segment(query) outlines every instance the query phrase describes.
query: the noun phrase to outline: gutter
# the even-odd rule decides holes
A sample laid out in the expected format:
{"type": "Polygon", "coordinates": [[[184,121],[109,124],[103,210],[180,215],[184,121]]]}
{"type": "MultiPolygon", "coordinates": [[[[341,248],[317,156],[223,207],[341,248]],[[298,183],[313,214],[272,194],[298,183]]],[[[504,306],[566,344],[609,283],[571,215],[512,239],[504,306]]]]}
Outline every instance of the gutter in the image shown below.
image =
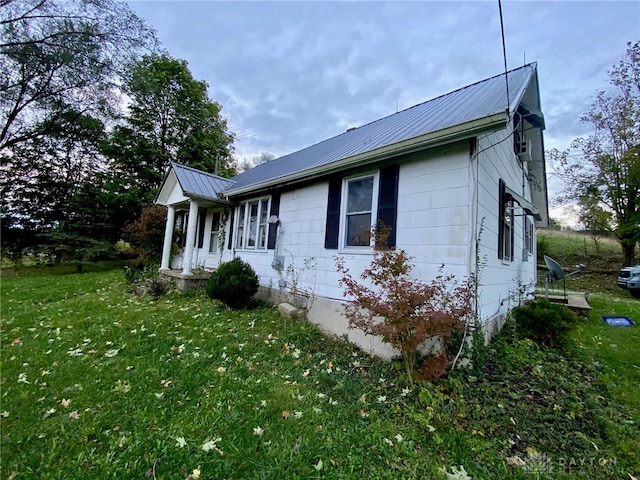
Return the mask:
{"type": "Polygon", "coordinates": [[[365,165],[379,160],[438,146],[467,138],[489,131],[493,131],[505,126],[508,120],[508,113],[506,110],[495,114],[415,137],[388,145],[329,163],[259,182],[235,189],[231,188],[224,193],[226,198],[252,192],[256,193],[276,185],[280,186],[294,183],[307,179],[311,176],[328,174],[343,170],[356,165],[365,165]]]}

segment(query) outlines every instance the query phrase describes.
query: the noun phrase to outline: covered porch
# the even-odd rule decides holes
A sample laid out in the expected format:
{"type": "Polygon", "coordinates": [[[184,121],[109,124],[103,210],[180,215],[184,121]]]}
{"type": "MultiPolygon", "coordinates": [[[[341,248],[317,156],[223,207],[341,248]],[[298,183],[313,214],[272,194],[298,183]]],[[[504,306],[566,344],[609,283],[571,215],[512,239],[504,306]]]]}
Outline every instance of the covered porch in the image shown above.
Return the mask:
{"type": "Polygon", "coordinates": [[[178,286],[182,285],[186,288],[192,284],[206,282],[211,272],[216,269],[220,261],[225,239],[225,229],[226,217],[229,204],[221,194],[233,181],[174,163],[172,162],[154,202],[167,207],[167,215],[161,260],[160,273],[177,281],[178,286]]]}

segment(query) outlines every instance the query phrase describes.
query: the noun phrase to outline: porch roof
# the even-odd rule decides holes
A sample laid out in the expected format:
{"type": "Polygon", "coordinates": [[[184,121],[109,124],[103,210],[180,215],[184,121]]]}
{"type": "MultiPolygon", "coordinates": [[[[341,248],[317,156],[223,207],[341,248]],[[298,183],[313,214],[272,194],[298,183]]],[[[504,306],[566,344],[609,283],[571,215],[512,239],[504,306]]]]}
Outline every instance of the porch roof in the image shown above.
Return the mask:
{"type": "Polygon", "coordinates": [[[189,198],[196,198],[211,201],[215,203],[227,203],[221,196],[220,193],[235,183],[234,181],[173,162],[172,162],[166,174],[162,184],[155,198],[155,203],[163,205],[167,205],[179,203],[185,201],[189,198]],[[175,191],[178,186],[180,191],[175,191]]]}

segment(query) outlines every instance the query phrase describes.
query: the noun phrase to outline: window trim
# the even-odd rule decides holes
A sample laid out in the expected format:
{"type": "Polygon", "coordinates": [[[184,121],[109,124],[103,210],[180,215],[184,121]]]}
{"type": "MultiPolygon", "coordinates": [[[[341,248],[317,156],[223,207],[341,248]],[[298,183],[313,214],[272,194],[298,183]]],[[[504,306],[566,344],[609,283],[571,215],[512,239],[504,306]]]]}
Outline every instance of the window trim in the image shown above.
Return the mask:
{"type": "MultiPolygon", "coordinates": [[[[377,184],[378,186],[376,212],[376,225],[381,222],[389,229],[387,244],[388,248],[395,248],[397,240],[399,187],[400,181],[400,164],[393,163],[382,167],[377,172],[379,176],[377,184]]],[[[341,219],[343,191],[343,181],[346,175],[335,175],[328,178],[324,241],[324,249],[341,251],[340,241],[341,237],[341,219]]],[[[357,253],[353,249],[349,249],[344,253],[357,253]]],[[[345,178],[355,177],[354,174],[345,178]]]]}
{"type": "Polygon", "coordinates": [[[371,227],[376,225],[378,214],[379,186],[380,174],[378,170],[345,177],[342,180],[340,210],[338,246],[340,251],[353,252],[370,252],[374,242],[371,238],[368,245],[347,245],[347,219],[349,212],[347,212],[349,187],[350,182],[356,181],[369,178],[373,179],[370,211],[371,219],[371,227]]]}
{"type": "Polygon", "coordinates": [[[504,180],[499,178],[498,213],[498,257],[504,263],[513,262],[514,258],[515,240],[514,232],[515,228],[514,203],[513,197],[506,191],[506,186],[504,180]]]}
{"type": "Polygon", "coordinates": [[[235,215],[233,228],[235,240],[233,244],[235,249],[246,251],[256,251],[261,252],[267,250],[268,242],[268,220],[270,213],[271,197],[269,196],[248,199],[242,202],[236,207],[237,215],[235,215]],[[254,245],[249,247],[249,242],[251,239],[251,205],[257,205],[254,245]],[[262,246],[260,246],[260,235],[261,231],[263,236],[262,246]],[[263,216],[263,210],[267,212],[263,216]],[[266,221],[261,223],[262,218],[266,221]],[[242,226],[242,233],[239,232],[242,226]]]}
{"type": "Polygon", "coordinates": [[[527,255],[526,261],[529,256],[533,255],[534,251],[534,224],[528,215],[525,215],[523,224],[524,230],[524,236],[523,240],[524,246],[524,250],[527,255]]]}
{"type": "Polygon", "coordinates": [[[214,254],[218,253],[219,245],[219,236],[223,222],[223,212],[218,210],[211,212],[210,226],[209,233],[209,239],[208,254],[214,254]],[[218,219],[218,228],[214,230],[216,215],[218,219]],[[216,240],[214,243],[214,236],[215,235],[216,240]]]}

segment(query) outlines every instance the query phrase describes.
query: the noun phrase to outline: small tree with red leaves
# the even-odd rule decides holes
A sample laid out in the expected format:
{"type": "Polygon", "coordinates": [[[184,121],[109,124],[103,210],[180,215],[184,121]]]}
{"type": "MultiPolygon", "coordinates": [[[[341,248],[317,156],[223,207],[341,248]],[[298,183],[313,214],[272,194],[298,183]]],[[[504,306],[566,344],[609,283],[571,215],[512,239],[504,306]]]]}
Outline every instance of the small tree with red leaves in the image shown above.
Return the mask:
{"type": "Polygon", "coordinates": [[[167,213],[167,207],[152,204],[145,207],[137,220],[129,224],[124,228],[123,233],[126,240],[130,242],[143,262],[149,264],[160,260],[162,243],[163,243],[167,213]]]}
{"type": "Polygon", "coordinates": [[[342,257],[335,257],[336,270],[342,275],[339,284],[345,289],[345,295],[354,300],[346,304],[345,313],[351,329],[359,329],[367,334],[381,337],[383,342],[389,343],[402,354],[409,382],[413,384],[415,370],[420,350],[429,339],[441,339],[436,344],[439,349],[435,354],[444,355],[444,346],[454,333],[463,331],[473,312],[473,294],[472,281],[457,282],[454,276],[442,274],[443,264],[435,278],[427,283],[410,277],[412,258],[402,249],[387,248],[387,234],[374,229],[372,233],[375,244],[373,258],[369,267],[364,270],[360,276],[361,282],[352,276],[342,257]]]}

